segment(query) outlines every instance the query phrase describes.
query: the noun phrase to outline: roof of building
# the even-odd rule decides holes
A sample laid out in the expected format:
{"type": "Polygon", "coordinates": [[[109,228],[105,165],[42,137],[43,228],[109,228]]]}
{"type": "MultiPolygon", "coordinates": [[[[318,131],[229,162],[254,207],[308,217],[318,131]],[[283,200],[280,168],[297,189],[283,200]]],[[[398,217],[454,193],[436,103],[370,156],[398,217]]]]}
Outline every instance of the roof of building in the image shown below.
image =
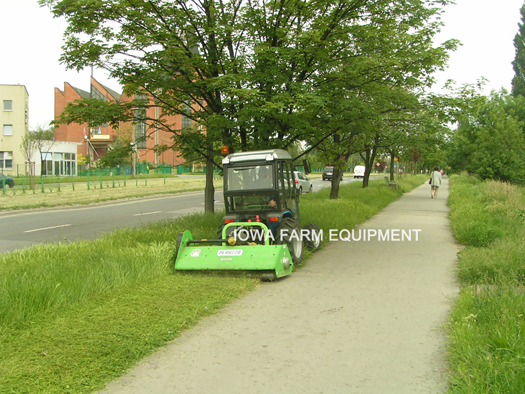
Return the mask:
{"type": "Polygon", "coordinates": [[[29,95],[27,88],[25,85],[17,84],[0,84],[0,86],[13,87],[23,87],[26,91],[27,95],[29,95]]]}
{"type": "Polygon", "coordinates": [[[75,87],[71,85],[74,90],[83,98],[90,98],[90,93],[83,90],[75,87]]]}
{"type": "Polygon", "coordinates": [[[102,84],[100,84],[107,92],[111,94],[115,100],[120,101],[121,95],[122,94],[120,94],[108,87],[102,84]]]}

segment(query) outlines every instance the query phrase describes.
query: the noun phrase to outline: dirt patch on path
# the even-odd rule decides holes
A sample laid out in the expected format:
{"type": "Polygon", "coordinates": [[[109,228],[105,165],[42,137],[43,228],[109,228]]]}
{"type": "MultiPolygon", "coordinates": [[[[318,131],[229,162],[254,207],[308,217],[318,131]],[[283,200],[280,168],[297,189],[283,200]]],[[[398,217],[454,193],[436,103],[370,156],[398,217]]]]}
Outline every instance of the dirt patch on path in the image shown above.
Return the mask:
{"type": "Polygon", "coordinates": [[[333,242],[308,261],[307,266],[287,278],[267,284],[228,306],[219,314],[209,317],[163,349],[141,362],[125,376],[111,383],[104,393],[441,393],[446,389],[445,338],[442,328],[453,300],[459,291],[453,273],[457,250],[448,225],[446,201],[449,184],[445,181],[438,200],[430,200],[429,185],[424,185],[405,195],[359,229],[392,230],[421,230],[409,241],[379,241],[376,237],[369,241],[333,242]]]}

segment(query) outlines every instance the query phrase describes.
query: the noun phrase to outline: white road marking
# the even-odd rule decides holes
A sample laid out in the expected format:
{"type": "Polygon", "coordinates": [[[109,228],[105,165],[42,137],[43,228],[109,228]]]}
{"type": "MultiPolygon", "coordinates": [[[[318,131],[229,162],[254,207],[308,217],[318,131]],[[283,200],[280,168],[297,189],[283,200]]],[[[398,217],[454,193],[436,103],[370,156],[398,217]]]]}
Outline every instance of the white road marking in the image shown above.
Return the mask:
{"type": "Polygon", "coordinates": [[[160,213],[163,211],[155,211],[153,212],[143,213],[135,214],[132,216],[137,216],[150,215],[160,213]]]}
{"type": "Polygon", "coordinates": [[[61,225],[49,227],[37,229],[30,230],[24,231],[24,233],[28,233],[53,229],[64,227],[67,227],[71,225],[69,224],[63,224],[65,225],[61,225]]]}

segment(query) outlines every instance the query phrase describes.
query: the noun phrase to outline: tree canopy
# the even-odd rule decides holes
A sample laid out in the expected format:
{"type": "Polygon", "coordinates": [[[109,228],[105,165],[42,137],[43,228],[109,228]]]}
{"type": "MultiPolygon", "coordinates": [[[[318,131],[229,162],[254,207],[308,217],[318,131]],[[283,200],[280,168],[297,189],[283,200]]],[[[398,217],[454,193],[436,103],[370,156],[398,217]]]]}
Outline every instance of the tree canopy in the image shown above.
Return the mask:
{"type": "Polygon", "coordinates": [[[515,54],[515,58],[512,63],[515,75],[512,81],[512,94],[515,96],[520,95],[525,96],[525,4],[520,8],[521,19],[521,23],[518,24],[519,30],[514,39],[515,54]]]}
{"type": "Polygon", "coordinates": [[[161,118],[151,120],[156,126],[173,134],[173,148],[185,154],[198,154],[211,165],[216,164],[220,145],[227,144],[235,151],[274,148],[286,148],[299,141],[307,141],[314,146],[325,142],[336,134],[351,136],[363,123],[385,113],[406,110],[431,82],[432,73],[445,65],[448,51],[455,48],[454,40],[436,46],[432,39],[441,26],[438,17],[448,0],[285,0],[281,1],[213,0],[113,0],[99,1],[39,0],[40,4],[49,6],[56,17],[65,17],[68,23],[61,61],[69,68],[79,70],[88,66],[103,68],[124,87],[125,95],[136,98],[129,102],[94,104],[85,100],[67,108],[59,122],[108,122],[115,125],[120,121],[133,121],[136,107],[160,106],[161,118]],[[190,129],[174,125],[171,116],[182,114],[192,119],[194,127],[190,129]]]}
{"type": "Polygon", "coordinates": [[[453,172],[466,171],[483,179],[492,179],[519,184],[525,184],[525,158],[522,154],[525,150],[525,97],[519,95],[515,97],[503,90],[499,92],[493,92],[490,97],[480,96],[472,96],[464,101],[468,104],[458,116],[458,127],[453,134],[448,146],[448,162],[453,172]]]}

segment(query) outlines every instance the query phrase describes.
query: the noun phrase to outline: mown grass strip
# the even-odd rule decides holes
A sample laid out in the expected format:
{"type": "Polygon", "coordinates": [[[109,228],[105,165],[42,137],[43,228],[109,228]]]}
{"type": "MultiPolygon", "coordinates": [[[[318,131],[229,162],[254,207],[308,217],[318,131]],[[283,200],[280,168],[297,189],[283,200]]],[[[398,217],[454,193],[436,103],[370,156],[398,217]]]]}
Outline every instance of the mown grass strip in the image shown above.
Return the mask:
{"type": "MultiPolygon", "coordinates": [[[[172,272],[174,243],[177,233],[189,228],[196,238],[215,237],[222,215],[191,215],[172,221],[150,224],[141,228],[118,230],[90,243],[81,242],[68,245],[40,246],[4,255],[0,261],[0,299],[8,297],[2,307],[9,309],[0,323],[0,393],[77,393],[92,392],[123,373],[142,358],[176,337],[182,330],[192,327],[200,318],[218,310],[227,303],[259,285],[256,279],[228,277],[213,277],[172,272]],[[33,288],[38,296],[31,297],[33,288]]],[[[425,181],[426,177],[407,177],[402,180],[400,190],[394,190],[375,180],[366,190],[357,183],[341,187],[340,200],[328,201],[328,191],[300,196],[303,223],[316,222],[323,228],[350,229],[368,219],[409,190],[425,181]]]]}
{"type": "Polygon", "coordinates": [[[458,277],[462,286],[461,292],[455,303],[447,329],[449,340],[450,382],[449,393],[518,393],[525,392],[525,263],[525,222],[523,213],[525,205],[525,189],[508,184],[491,181],[482,182],[472,177],[456,176],[451,178],[450,206],[453,232],[457,239],[467,246],[459,255],[457,269],[458,277]]]}
{"type": "Polygon", "coordinates": [[[79,303],[56,314],[51,319],[42,317],[25,330],[7,331],[1,337],[2,358],[0,362],[0,393],[83,393],[103,388],[104,384],[121,374],[139,360],[179,335],[182,330],[192,327],[199,319],[214,312],[225,304],[254,288],[258,282],[254,279],[232,278],[227,277],[217,278],[194,275],[177,274],[163,276],[94,297],[87,302],[79,303]]]}

